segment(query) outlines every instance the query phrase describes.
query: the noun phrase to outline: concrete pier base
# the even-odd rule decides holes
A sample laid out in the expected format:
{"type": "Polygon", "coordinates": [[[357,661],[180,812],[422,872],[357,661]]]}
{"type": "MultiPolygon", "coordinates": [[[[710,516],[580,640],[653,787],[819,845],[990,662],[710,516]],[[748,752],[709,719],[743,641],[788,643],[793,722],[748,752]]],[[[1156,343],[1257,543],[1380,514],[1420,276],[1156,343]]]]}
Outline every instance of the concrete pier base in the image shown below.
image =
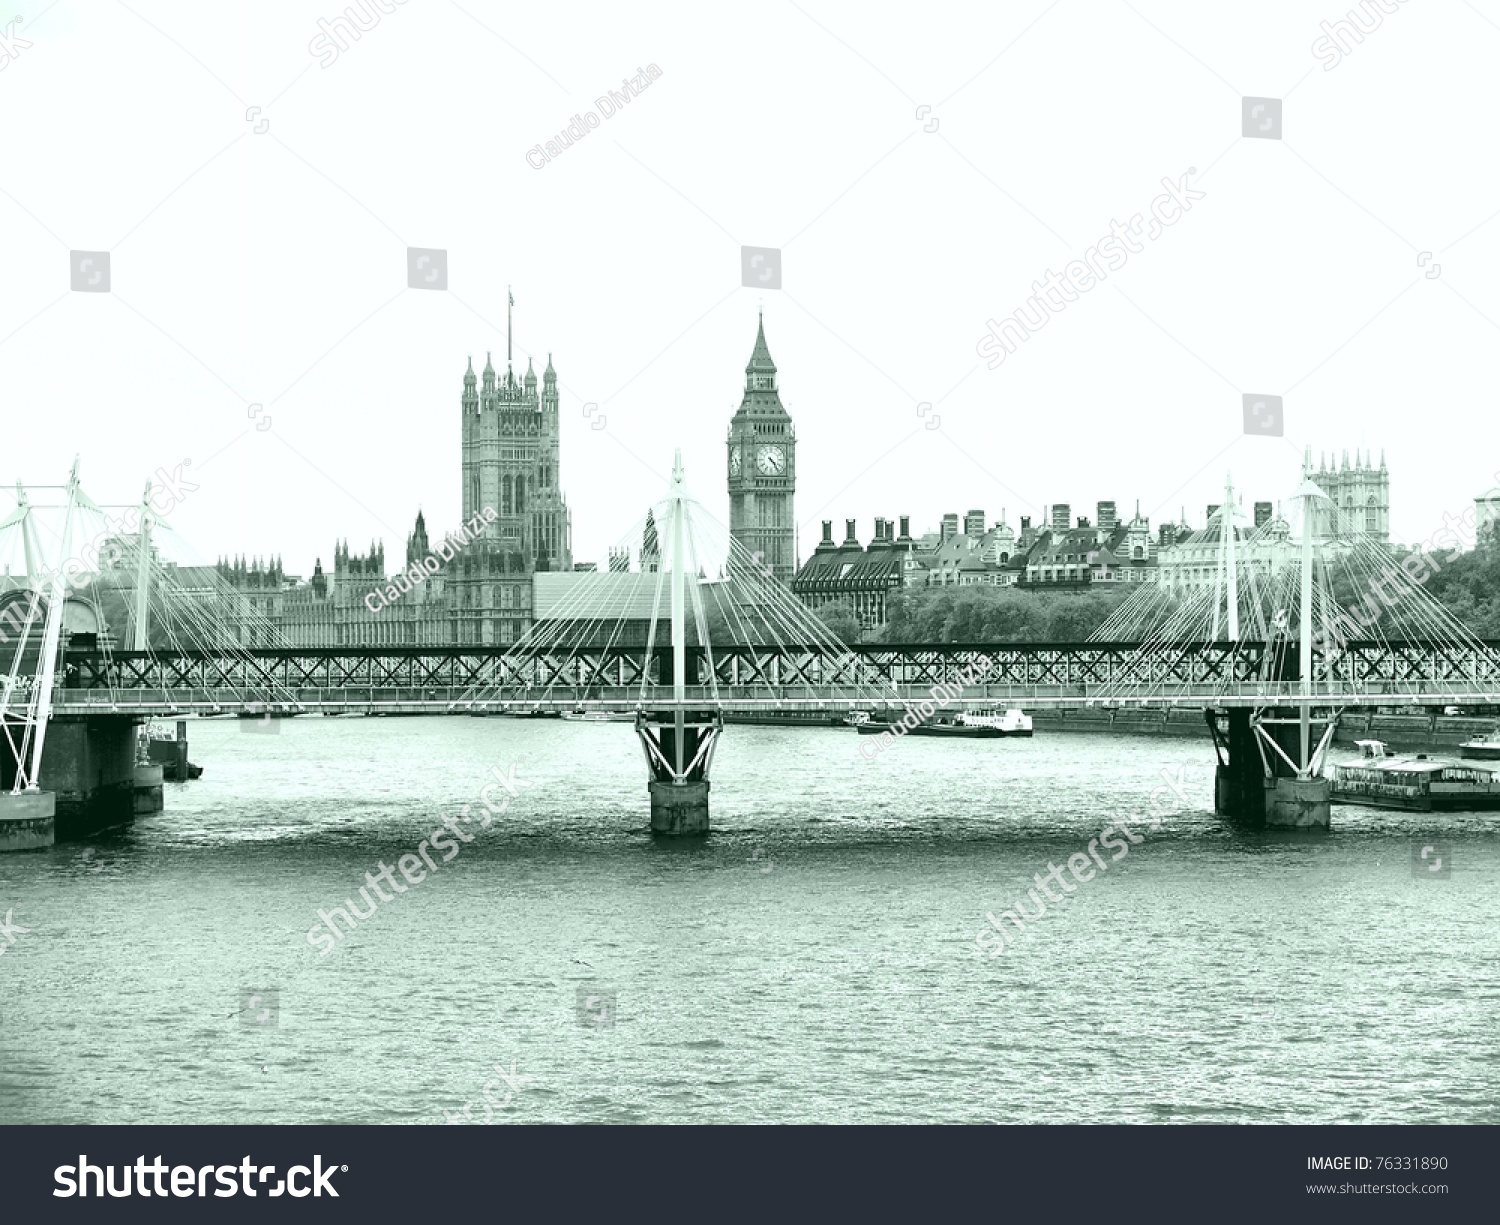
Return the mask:
{"type": "Polygon", "coordinates": [[[128,823],[134,819],[137,722],[129,716],[92,716],[84,718],[54,718],[49,726],[41,763],[40,782],[56,796],[56,839],[61,842],[85,839],[104,829],[128,823]]]}
{"type": "Polygon", "coordinates": [[[0,794],[0,853],[52,847],[55,841],[55,796],[51,791],[12,793],[0,794]]]}
{"type": "Polygon", "coordinates": [[[709,832],[709,780],[678,783],[654,781],[649,782],[651,808],[651,832],[669,835],[700,835],[709,832]]]}
{"type": "Polygon", "coordinates": [[[153,814],[162,811],[164,807],[163,789],[164,777],[164,767],[160,765],[138,765],[134,769],[133,792],[133,811],[136,816],[153,814]]]}
{"type": "Polygon", "coordinates": [[[1216,769],[1215,786],[1215,811],[1252,827],[1262,823],[1267,782],[1261,756],[1257,749],[1248,709],[1237,708],[1227,711],[1225,728],[1221,731],[1211,710],[1206,713],[1220,759],[1216,769]]]}
{"type": "Polygon", "coordinates": [[[1330,828],[1330,806],[1331,784],[1327,779],[1276,778],[1268,781],[1265,796],[1265,824],[1267,828],[1326,830],[1330,828]]]}

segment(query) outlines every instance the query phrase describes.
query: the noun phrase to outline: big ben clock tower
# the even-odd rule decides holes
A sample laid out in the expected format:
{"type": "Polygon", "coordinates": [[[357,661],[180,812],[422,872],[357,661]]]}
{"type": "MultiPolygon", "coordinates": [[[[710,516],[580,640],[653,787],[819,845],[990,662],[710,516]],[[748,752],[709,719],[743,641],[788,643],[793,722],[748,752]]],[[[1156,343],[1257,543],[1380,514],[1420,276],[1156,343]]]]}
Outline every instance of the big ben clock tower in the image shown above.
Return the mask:
{"type": "Polygon", "coordinates": [[[766,345],[762,316],[752,355],[746,369],[744,397],[728,428],[727,463],[731,537],[775,579],[788,583],[795,572],[795,521],[792,508],[795,486],[795,438],[789,414],[780,402],[776,381],[776,368],[766,345]]]}

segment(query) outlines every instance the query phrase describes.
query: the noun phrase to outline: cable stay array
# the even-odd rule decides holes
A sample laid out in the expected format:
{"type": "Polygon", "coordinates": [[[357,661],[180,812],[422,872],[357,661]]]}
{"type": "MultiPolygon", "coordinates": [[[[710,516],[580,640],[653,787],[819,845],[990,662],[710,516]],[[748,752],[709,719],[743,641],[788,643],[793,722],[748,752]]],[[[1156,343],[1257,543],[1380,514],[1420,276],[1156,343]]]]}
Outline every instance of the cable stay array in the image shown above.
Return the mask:
{"type": "Polygon", "coordinates": [[[1184,551],[1156,583],[1142,586],[1124,599],[1090,642],[1136,643],[1099,699],[1120,703],[1201,700],[1262,687],[1269,704],[1307,696],[1335,706],[1348,695],[1386,691],[1431,702],[1483,692],[1500,693],[1500,656],[1460,621],[1424,584],[1441,563],[1425,553],[1398,554],[1362,533],[1332,531],[1338,511],[1308,477],[1297,492],[1289,522],[1278,517],[1258,527],[1246,527],[1232,496],[1210,519],[1206,529],[1176,546],[1184,551]],[[1201,669],[1190,683],[1180,665],[1184,657],[1209,653],[1220,657],[1206,691],[1201,669]]]}
{"type": "Polygon", "coordinates": [[[815,705],[853,709],[895,703],[895,688],[866,657],[855,654],[774,576],[762,553],[750,551],[678,483],[680,467],[671,491],[647,510],[590,570],[538,577],[534,624],[454,706],[461,710],[518,709],[573,703],[579,711],[645,709],[668,698],[719,710],[730,700],[762,699],[771,709],[815,705]],[[544,607],[542,592],[556,595],[544,607]]]}

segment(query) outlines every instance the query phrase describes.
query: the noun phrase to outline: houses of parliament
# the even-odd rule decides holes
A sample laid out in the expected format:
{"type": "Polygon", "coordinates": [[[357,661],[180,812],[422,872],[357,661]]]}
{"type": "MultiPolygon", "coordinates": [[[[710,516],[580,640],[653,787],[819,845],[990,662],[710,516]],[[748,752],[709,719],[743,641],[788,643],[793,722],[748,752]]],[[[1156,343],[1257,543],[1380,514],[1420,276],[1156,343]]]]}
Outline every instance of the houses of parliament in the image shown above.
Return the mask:
{"type": "Polygon", "coordinates": [[[279,561],[221,560],[211,574],[180,570],[176,579],[187,586],[215,591],[232,605],[222,618],[245,646],[351,646],[508,645],[521,637],[533,621],[533,575],[573,569],[570,513],[561,489],[558,380],[550,356],[539,382],[531,362],[518,380],[508,355],[504,375],[498,374],[487,355],[484,369],[476,375],[471,357],[460,394],[463,537],[430,538],[423,513],[418,510],[401,565],[388,572],[384,545],[372,543],[367,553],[351,552],[347,540],[335,543],[332,573],[324,571],[320,557],[309,581],[297,583],[286,576],[279,561]]]}
{"type": "MultiPolygon", "coordinates": [[[[179,568],[175,577],[186,593],[215,606],[215,618],[244,646],[505,646],[520,640],[536,618],[537,574],[573,571],[571,517],[560,483],[559,396],[550,354],[539,383],[531,363],[518,380],[507,353],[506,370],[498,374],[488,357],[477,375],[470,360],[461,389],[461,488],[465,539],[430,537],[424,515],[419,509],[400,564],[389,568],[383,544],[372,542],[367,552],[351,551],[347,540],[335,543],[331,573],[318,560],[310,580],[288,578],[279,560],[221,560],[215,567],[179,568]]],[[[791,419],[781,402],[762,319],[745,372],[744,398],[729,424],[726,459],[731,536],[758,567],[784,582],[796,572],[794,515],[796,441],[791,419]]]]}

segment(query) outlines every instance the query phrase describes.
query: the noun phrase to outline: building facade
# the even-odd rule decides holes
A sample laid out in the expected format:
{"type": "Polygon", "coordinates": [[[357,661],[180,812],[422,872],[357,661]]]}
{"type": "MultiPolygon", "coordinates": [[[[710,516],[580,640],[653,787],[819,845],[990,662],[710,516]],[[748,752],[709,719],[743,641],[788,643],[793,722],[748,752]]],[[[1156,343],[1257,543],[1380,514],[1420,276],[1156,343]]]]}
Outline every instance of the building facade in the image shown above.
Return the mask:
{"type": "Polygon", "coordinates": [[[1339,465],[1335,466],[1325,457],[1320,457],[1320,466],[1312,479],[1331,501],[1319,509],[1315,523],[1315,535],[1320,538],[1349,541],[1361,538],[1380,544],[1389,544],[1390,512],[1389,476],[1383,451],[1377,466],[1356,451],[1353,465],[1346,450],[1339,465]]]}
{"type": "Polygon", "coordinates": [[[749,559],[775,579],[789,584],[796,571],[794,502],[796,467],[796,441],[791,419],[781,402],[777,385],[777,370],[766,344],[762,316],[748,365],[742,403],[729,424],[727,443],[727,478],[730,506],[730,537],[744,551],[731,560],[731,567],[749,564],[749,559]]]}
{"type": "Polygon", "coordinates": [[[367,554],[351,553],[346,541],[335,545],[332,574],[324,572],[320,557],[310,580],[286,577],[279,563],[225,562],[173,580],[206,583],[212,592],[218,625],[241,645],[348,646],[507,645],[520,639],[534,623],[534,575],[573,570],[570,513],[560,485],[559,387],[551,356],[539,381],[531,363],[518,381],[508,360],[502,377],[487,356],[483,371],[477,375],[470,358],[460,394],[462,527],[441,540],[429,539],[425,516],[419,511],[407,541],[403,566],[388,574],[384,545],[373,542],[367,554]]]}
{"type": "Polygon", "coordinates": [[[469,363],[462,394],[462,505],[465,524],[495,516],[446,568],[447,606],[452,615],[454,643],[501,646],[518,640],[532,624],[533,574],[572,571],[571,517],[560,487],[560,443],[556,373],[549,354],[540,389],[530,361],[524,380],[517,382],[508,360],[504,379],[498,378],[488,355],[480,383],[469,363]]]}
{"type": "Polygon", "coordinates": [[[894,524],[885,519],[876,519],[875,534],[867,548],[858,541],[855,519],[846,520],[846,535],[842,544],[834,543],[831,520],[822,521],[822,538],[805,564],[800,567],[791,582],[791,589],[805,607],[815,611],[833,606],[848,607],[862,628],[869,629],[885,624],[888,614],[888,601],[892,593],[912,583],[917,566],[914,543],[909,532],[909,519],[901,518],[899,538],[894,532],[894,524]]]}

